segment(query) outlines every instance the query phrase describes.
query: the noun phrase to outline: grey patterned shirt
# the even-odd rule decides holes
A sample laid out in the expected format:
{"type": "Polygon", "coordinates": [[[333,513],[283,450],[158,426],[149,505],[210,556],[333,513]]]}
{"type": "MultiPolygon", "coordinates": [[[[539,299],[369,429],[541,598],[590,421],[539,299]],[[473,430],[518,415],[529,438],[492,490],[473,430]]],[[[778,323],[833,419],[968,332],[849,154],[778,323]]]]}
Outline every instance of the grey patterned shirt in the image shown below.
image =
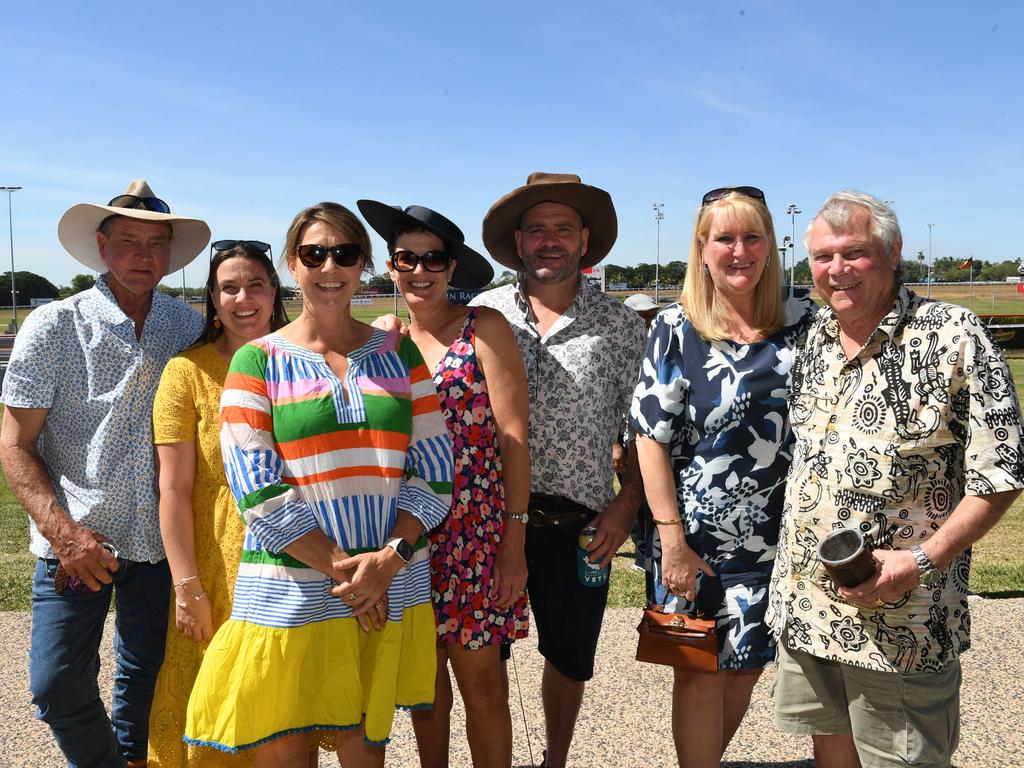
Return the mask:
{"type": "Polygon", "coordinates": [[[529,304],[518,285],[504,286],[479,295],[470,304],[492,307],[503,313],[513,329],[526,366],[530,398],[529,431],[532,491],[564,496],[599,512],[614,499],[611,448],[624,425],[644,350],[645,329],[639,314],[594,288],[582,277],[573,303],[542,339],[534,324],[529,304]]]}
{"type": "MultiPolygon", "coordinates": [[[[42,306],[31,313],[18,334],[3,385],[2,402],[13,408],[49,408],[37,445],[49,472],[58,504],[77,522],[110,537],[124,559],[157,562],[165,557],[158,521],[156,478],[152,440],[152,405],[161,373],[168,360],[199,337],[204,317],[175,299],[155,291],[141,340],[136,339],[134,323],[120,308],[109,289],[105,275],[98,278],[94,287],[67,299],[42,306]]],[[[32,522],[30,551],[38,557],[55,558],[52,548],[32,522]]]]}
{"type": "Polygon", "coordinates": [[[849,361],[843,353],[836,316],[830,309],[821,310],[793,367],[790,418],[796,439],[771,590],[768,617],[778,634],[785,633],[787,646],[815,656],[880,671],[907,673],[940,671],[969,647],[970,620],[967,597],[971,549],[957,555],[933,590],[921,585],[891,603],[862,608],[842,600],[815,553],[819,540],[837,527],[857,527],[875,549],[905,550],[928,540],[947,520],[965,495],[986,495],[1024,487],[1021,414],[1011,375],[1001,351],[977,316],[963,307],[924,299],[902,287],[890,311],[864,347],[849,361]]]}

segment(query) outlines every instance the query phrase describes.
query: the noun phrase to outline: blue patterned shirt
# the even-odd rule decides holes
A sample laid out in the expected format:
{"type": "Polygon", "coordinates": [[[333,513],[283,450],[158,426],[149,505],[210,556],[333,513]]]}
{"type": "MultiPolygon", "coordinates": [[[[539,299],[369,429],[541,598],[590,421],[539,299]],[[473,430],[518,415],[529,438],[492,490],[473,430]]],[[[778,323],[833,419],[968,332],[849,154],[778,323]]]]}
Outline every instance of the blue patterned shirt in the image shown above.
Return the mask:
{"type": "MultiPolygon", "coordinates": [[[[102,275],[94,287],[65,300],[47,304],[31,312],[17,336],[0,397],[5,405],[16,408],[49,409],[37,445],[51,478],[56,499],[73,520],[110,538],[124,559],[156,562],[166,557],[159,529],[156,476],[152,438],[152,405],[161,373],[168,360],[199,337],[204,317],[177,300],[156,291],[144,325],[142,339],[137,341],[134,323],[119,307],[102,275]]],[[[53,558],[55,554],[32,521],[30,551],[38,557],[53,558]]]]}

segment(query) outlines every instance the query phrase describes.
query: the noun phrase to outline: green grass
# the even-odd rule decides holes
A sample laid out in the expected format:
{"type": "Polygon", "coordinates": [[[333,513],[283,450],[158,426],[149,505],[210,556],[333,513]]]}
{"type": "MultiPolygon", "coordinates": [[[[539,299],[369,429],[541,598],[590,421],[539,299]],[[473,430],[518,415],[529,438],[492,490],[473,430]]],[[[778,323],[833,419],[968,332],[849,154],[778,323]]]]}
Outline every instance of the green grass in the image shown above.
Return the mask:
{"type": "Polygon", "coordinates": [[[4,476],[0,475],[0,611],[28,610],[30,602],[31,584],[35,560],[28,550],[28,520],[27,515],[10,490],[4,476]]]}

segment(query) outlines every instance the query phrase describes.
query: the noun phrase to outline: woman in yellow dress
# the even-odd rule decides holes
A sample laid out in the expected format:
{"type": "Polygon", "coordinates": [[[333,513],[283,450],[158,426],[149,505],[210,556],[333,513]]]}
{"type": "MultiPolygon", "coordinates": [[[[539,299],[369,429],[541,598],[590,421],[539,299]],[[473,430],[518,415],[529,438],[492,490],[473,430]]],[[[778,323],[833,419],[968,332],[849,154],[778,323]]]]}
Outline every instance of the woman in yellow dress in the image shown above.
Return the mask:
{"type": "Polygon", "coordinates": [[[150,723],[148,766],[201,767],[207,768],[251,765],[251,757],[186,745],[182,738],[189,695],[209,640],[230,614],[245,529],[224,473],[219,438],[219,408],[223,385],[233,353],[247,342],[270,333],[287,323],[278,276],[269,255],[270,245],[257,241],[215,241],[206,291],[206,325],[199,342],[167,363],[154,402],[154,440],[159,461],[160,525],[174,584],[164,663],[158,676],[150,723]]]}

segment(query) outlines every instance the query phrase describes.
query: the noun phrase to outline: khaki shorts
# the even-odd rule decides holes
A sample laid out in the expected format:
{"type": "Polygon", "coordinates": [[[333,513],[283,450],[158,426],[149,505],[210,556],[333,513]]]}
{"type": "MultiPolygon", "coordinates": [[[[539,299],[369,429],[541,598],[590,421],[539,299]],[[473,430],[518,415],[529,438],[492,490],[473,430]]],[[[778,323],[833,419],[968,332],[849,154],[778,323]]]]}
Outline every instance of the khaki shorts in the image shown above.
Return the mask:
{"type": "Polygon", "coordinates": [[[783,732],[815,735],[852,734],[863,768],[886,768],[910,765],[931,768],[948,768],[959,739],[959,695],[961,672],[959,660],[947,665],[944,671],[902,674],[877,671],[815,657],[803,652],[787,649],[783,642],[778,645],[778,659],[773,691],[776,726],[783,732]]]}

